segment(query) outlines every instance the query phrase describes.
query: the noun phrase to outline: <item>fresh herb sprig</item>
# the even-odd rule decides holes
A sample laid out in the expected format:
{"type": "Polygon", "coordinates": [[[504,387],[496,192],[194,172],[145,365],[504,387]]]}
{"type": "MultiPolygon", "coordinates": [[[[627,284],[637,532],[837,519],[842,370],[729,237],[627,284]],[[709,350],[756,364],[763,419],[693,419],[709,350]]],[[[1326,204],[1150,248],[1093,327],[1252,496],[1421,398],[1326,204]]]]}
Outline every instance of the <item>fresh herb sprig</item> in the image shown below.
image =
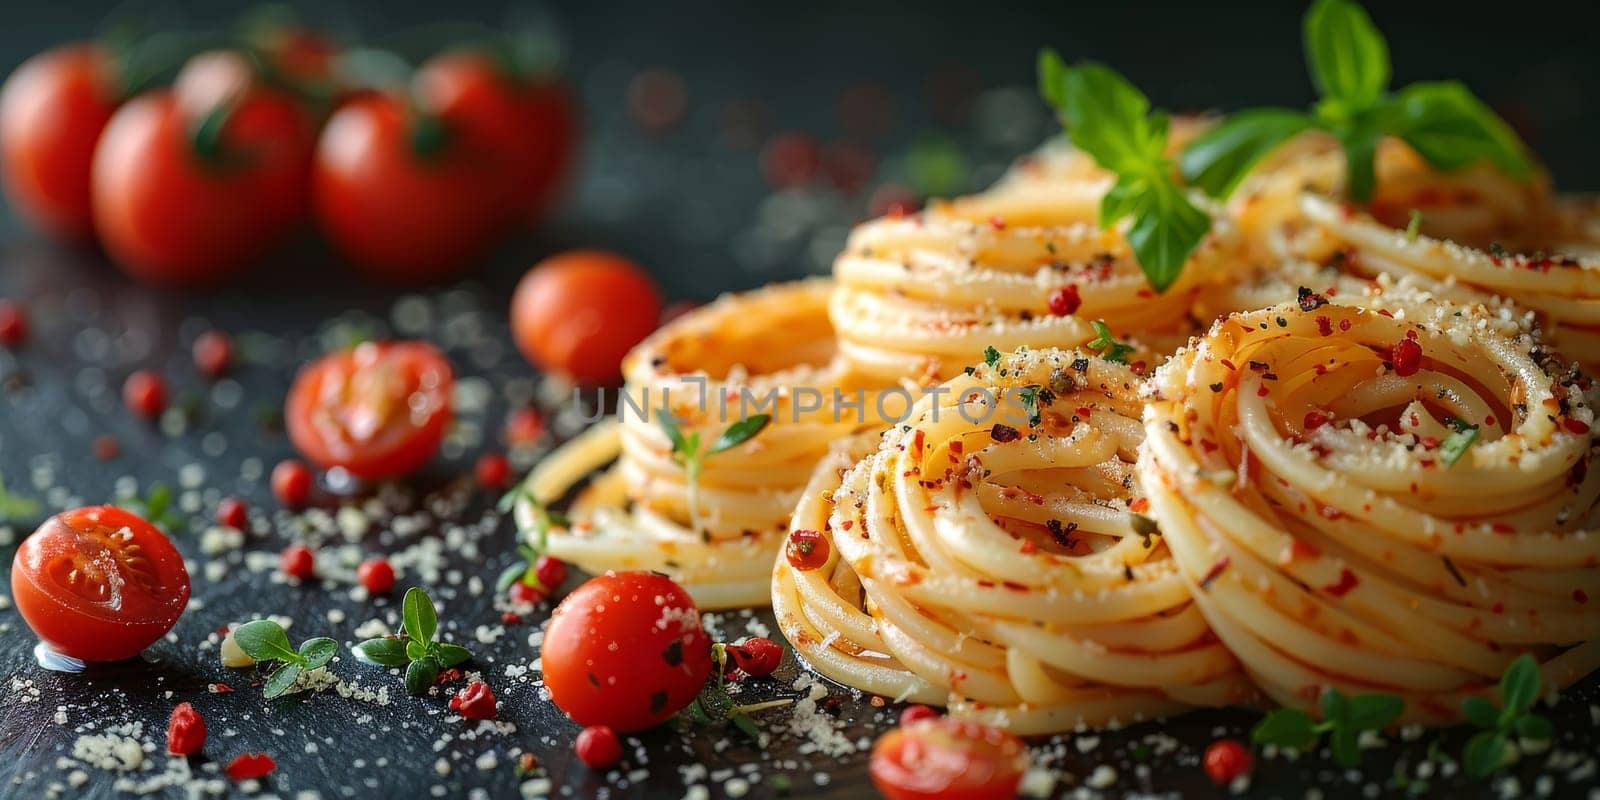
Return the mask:
{"type": "Polygon", "coordinates": [[[1456,417],[1445,417],[1444,422],[1452,428],[1452,432],[1440,443],[1439,452],[1441,461],[1446,468],[1452,467],[1459,461],[1478,438],[1480,433],[1480,428],[1456,417]]]}
{"type": "Polygon", "coordinates": [[[1375,159],[1379,141],[1385,135],[1401,138],[1437,169],[1452,171],[1487,161],[1513,177],[1524,178],[1533,171],[1526,150],[1509,126],[1458,81],[1418,82],[1389,93],[1391,71],[1388,45],[1365,11],[1353,0],[1315,0],[1303,19],[1303,35],[1309,73],[1321,99],[1307,112],[1273,107],[1240,111],[1189,143],[1179,160],[1183,179],[1215,197],[1227,197],[1260,161],[1279,146],[1307,130],[1321,130],[1339,140],[1346,159],[1348,196],[1360,204],[1372,197],[1376,182],[1375,159]]]}
{"type": "Polygon", "coordinates": [[[188,520],[177,512],[173,505],[173,492],[165,483],[157,482],[151,484],[146,494],[120,497],[115,501],[115,505],[139,516],[169,534],[180,532],[184,530],[188,520]]]}
{"type": "Polygon", "coordinates": [[[264,619],[245,623],[231,633],[238,647],[258,662],[279,661],[279,665],[270,673],[263,686],[263,696],[268,699],[280,696],[290,689],[301,674],[327,665],[338,651],[338,643],[331,638],[319,637],[306,640],[297,650],[293,648],[284,629],[275,621],[264,619]]]}
{"type": "Polygon", "coordinates": [[[682,712],[697,725],[708,726],[724,721],[731,723],[757,745],[761,744],[760,731],[750,714],[754,712],[789,704],[793,700],[785,699],[742,705],[735,702],[727,690],[728,656],[726,643],[715,642],[711,649],[716,680],[715,688],[696,697],[682,712]]]}
{"type": "Polygon", "coordinates": [[[1097,336],[1087,343],[1088,347],[1098,351],[1103,360],[1119,363],[1127,363],[1127,356],[1135,351],[1135,347],[1129,344],[1121,342],[1115,339],[1109,327],[1103,320],[1091,321],[1091,325],[1097,336]]]}
{"type": "Polygon", "coordinates": [[[0,522],[7,522],[29,520],[35,517],[41,511],[41,504],[36,500],[17,495],[7,490],[3,477],[0,477],[0,522]]]}
{"type": "Polygon", "coordinates": [[[1462,716],[1474,726],[1484,729],[1468,740],[1462,753],[1463,769],[1470,778],[1482,779],[1496,772],[1511,762],[1514,756],[1511,737],[1537,741],[1547,741],[1553,737],[1553,727],[1547,718],[1529,712],[1542,692],[1542,682],[1537,663],[1531,655],[1523,654],[1514,660],[1503,673],[1498,689],[1500,707],[1483,696],[1468,697],[1461,705],[1462,716]]]}
{"type": "Polygon", "coordinates": [[[1170,120],[1166,112],[1152,111],[1147,97],[1121,75],[1104,65],[1087,61],[1069,67],[1054,50],[1045,49],[1038,58],[1038,80],[1041,96],[1056,110],[1073,144],[1118,178],[1101,201],[1098,224],[1104,229],[1126,218],[1133,219],[1125,236],[1142,271],[1155,291],[1164,291],[1175,282],[1187,259],[1211,228],[1211,216],[1192,202],[1177,180],[1173,163],[1166,156],[1170,120]]]}
{"type": "Polygon", "coordinates": [[[1349,769],[1360,765],[1359,739],[1362,732],[1381,730],[1399,718],[1404,708],[1404,701],[1399,697],[1383,694],[1367,694],[1347,697],[1331,686],[1322,691],[1319,702],[1322,719],[1317,721],[1304,711],[1296,709],[1279,709],[1269,713],[1251,731],[1252,740],[1258,744],[1270,744],[1306,752],[1315,746],[1322,734],[1330,734],[1329,745],[1336,763],[1349,769]]]}
{"type": "Polygon", "coordinates": [[[438,630],[437,612],[428,594],[421,587],[411,587],[405,594],[402,607],[404,634],[369,639],[358,644],[353,648],[357,658],[366,662],[388,667],[405,667],[405,686],[409,694],[422,695],[433,684],[441,671],[464,662],[472,656],[467,649],[458,645],[434,640],[438,630]]]}
{"type": "Polygon", "coordinates": [[[532,541],[518,545],[517,551],[523,558],[507,567],[497,579],[497,591],[504,592],[519,580],[530,586],[543,588],[548,593],[557,587],[543,587],[537,576],[537,564],[539,559],[548,549],[549,535],[552,529],[571,527],[571,520],[562,513],[549,508],[538,500],[534,493],[524,485],[519,485],[508,492],[499,500],[497,507],[503,513],[510,512],[518,499],[526,499],[533,509],[534,523],[532,541]]]}
{"type": "Polygon", "coordinates": [[[656,413],[658,424],[672,444],[671,459],[682,466],[686,472],[691,530],[700,531],[699,503],[699,479],[704,462],[707,458],[742,445],[757,436],[772,420],[769,414],[758,414],[743,418],[729,426],[707,447],[702,450],[700,432],[682,433],[668,408],[664,407],[656,413]]]}

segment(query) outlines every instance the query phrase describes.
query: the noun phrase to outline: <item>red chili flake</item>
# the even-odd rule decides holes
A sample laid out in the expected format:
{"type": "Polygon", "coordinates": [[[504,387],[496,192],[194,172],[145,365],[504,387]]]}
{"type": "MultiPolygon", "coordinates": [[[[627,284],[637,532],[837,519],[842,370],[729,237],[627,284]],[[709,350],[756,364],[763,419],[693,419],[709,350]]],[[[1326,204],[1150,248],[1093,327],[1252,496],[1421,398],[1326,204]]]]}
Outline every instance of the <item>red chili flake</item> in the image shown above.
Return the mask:
{"type": "Polygon", "coordinates": [[[482,720],[495,718],[496,712],[496,698],[488,684],[482,681],[475,681],[456,694],[449,702],[449,709],[457,712],[464,718],[482,720]]]}
{"type": "Polygon", "coordinates": [[[1231,563],[1231,558],[1226,556],[1214,563],[1204,575],[1199,582],[1199,587],[1203,590],[1207,590],[1212,582],[1226,570],[1231,563]]]}
{"type": "Polygon", "coordinates": [[[1147,498],[1143,497],[1139,497],[1130,502],[1129,509],[1136,513],[1143,513],[1149,506],[1149,502],[1147,498]]]}
{"type": "Polygon", "coordinates": [[[1323,587],[1323,591],[1335,597],[1342,597],[1357,586],[1359,581],[1356,575],[1347,568],[1342,568],[1337,582],[1323,587]]]}
{"type": "Polygon", "coordinates": [[[1301,560],[1315,559],[1320,557],[1320,550],[1315,546],[1298,539],[1291,541],[1290,548],[1280,562],[1286,565],[1301,560]]]}
{"type": "Polygon", "coordinates": [[[199,753],[205,742],[207,731],[204,719],[189,702],[184,702],[175,707],[169,719],[167,735],[167,752],[172,755],[191,756],[199,753]]]}
{"type": "Polygon", "coordinates": [[[218,682],[220,683],[211,684],[214,689],[213,693],[231,693],[235,691],[230,685],[218,682]]]}
{"type": "Polygon", "coordinates": [[[1020,438],[1020,433],[1016,428],[999,423],[997,423],[991,428],[990,435],[993,440],[1000,443],[1006,443],[1014,441],[1020,438]]]}
{"type": "Polygon", "coordinates": [[[165,380],[159,373],[147,370],[133,372],[127,379],[123,388],[123,396],[125,405],[138,416],[148,420],[157,419],[166,408],[168,403],[168,392],[165,380]]]}
{"type": "Polygon", "coordinates": [[[1574,602],[1581,604],[1587,604],[1588,600],[1588,597],[1585,591],[1581,589],[1574,589],[1572,595],[1574,602]]]}
{"type": "Polygon", "coordinates": [[[1590,429],[1589,425],[1579,420],[1568,418],[1563,421],[1564,428],[1575,435],[1581,435],[1589,433],[1590,429]]]}
{"type": "Polygon", "coordinates": [[[1348,332],[1352,326],[1350,319],[1341,319],[1338,326],[1341,332],[1348,332]]]}
{"type": "Polygon", "coordinates": [[[996,230],[1004,230],[1006,227],[1006,222],[1001,216],[992,216],[989,221],[989,224],[996,230]]]}
{"type": "Polygon", "coordinates": [[[477,483],[486,490],[495,491],[503,490],[507,485],[510,479],[510,464],[503,454],[490,452],[484,454],[475,462],[474,473],[477,483]]]}
{"type": "Polygon", "coordinates": [[[1082,301],[1077,286],[1070,284],[1053,290],[1047,299],[1050,312],[1056,316],[1066,316],[1074,314],[1081,306],[1082,301]]]}
{"type": "Polygon", "coordinates": [[[1491,608],[1491,613],[1498,615],[1503,614],[1505,609],[1504,602],[1502,601],[1497,601],[1491,608]]]}
{"type": "Polygon", "coordinates": [[[442,686],[462,679],[463,673],[459,668],[451,667],[440,672],[436,677],[434,681],[435,685],[442,686]]]}
{"type": "Polygon", "coordinates": [[[1442,442],[1436,437],[1424,435],[1420,438],[1419,442],[1423,448],[1430,450],[1438,448],[1442,442]]]}
{"type": "Polygon", "coordinates": [[[1028,587],[1024,584],[1008,580],[1001,583],[1003,587],[1009,590],[1023,592],[1029,591],[1028,587]]]}
{"type": "Polygon", "coordinates": [[[1488,415],[1485,419],[1485,426],[1492,426],[1496,424],[1496,418],[1492,415],[1488,415]]]}
{"type": "Polygon", "coordinates": [[[1081,419],[1088,419],[1092,414],[1092,409],[1085,406],[1080,406],[1075,409],[1075,414],[1081,419]]]}
{"type": "Polygon", "coordinates": [[[1232,371],[1238,368],[1228,359],[1224,358],[1219,361],[1220,364],[1226,368],[1232,371]]]}
{"type": "Polygon", "coordinates": [[[1315,409],[1306,413],[1303,422],[1303,426],[1306,431],[1311,431],[1319,428],[1334,420],[1334,415],[1329,412],[1315,409]]]}
{"type": "Polygon", "coordinates": [[[1401,340],[1392,348],[1391,357],[1395,373],[1401,377],[1408,377],[1414,375],[1419,371],[1422,357],[1422,348],[1415,339],[1406,338],[1401,340]]]}
{"type": "Polygon", "coordinates": [[[1031,540],[1025,540],[1019,548],[1019,552],[1025,555],[1029,555],[1037,552],[1038,548],[1036,544],[1031,540]]]}
{"type": "Polygon", "coordinates": [[[913,704],[904,709],[900,715],[899,726],[904,727],[919,721],[938,718],[938,712],[928,706],[920,704],[913,704]]]}
{"type": "Polygon", "coordinates": [[[1324,336],[1328,336],[1333,333],[1331,319],[1326,316],[1319,315],[1315,319],[1318,329],[1320,335],[1324,336]]]}
{"type": "Polygon", "coordinates": [[[275,761],[268,755],[264,753],[246,753],[238,756],[229,763],[225,770],[229,778],[235,781],[242,781],[262,778],[271,773],[276,767],[275,761]]]}
{"type": "Polygon", "coordinates": [[[1263,382],[1258,388],[1257,392],[1258,396],[1264,397],[1269,394],[1269,390],[1267,386],[1263,382]]]}
{"type": "Polygon", "coordinates": [[[1219,449],[1219,446],[1209,440],[1201,439],[1199,443],[1204,451],[1208,453],[1213,452],[1219,449]]]}
{"type": "Polygon", "coordinates": [[[1145,361],[1141,360],[1136,360],[1129,365],[1130,370],[1137,375],[1144,375],[1147,369],[1147,365],[1145,361]]]}
{"type": "Polygon", "coordinates": [[[1309,312],[1328,304],[1328,300],[1306,287],[1302,286],[1297,289],[1297,298],[1298,304],[1302,311],[1309,312]]]}
{"type": "Polygon", "coordinates": [[[1510,524],[1502,522],[1496,522],[1491,524],[1491,530],[1495,533],[1505,535],[1513,535],[1517,530],[1510,524]]]}

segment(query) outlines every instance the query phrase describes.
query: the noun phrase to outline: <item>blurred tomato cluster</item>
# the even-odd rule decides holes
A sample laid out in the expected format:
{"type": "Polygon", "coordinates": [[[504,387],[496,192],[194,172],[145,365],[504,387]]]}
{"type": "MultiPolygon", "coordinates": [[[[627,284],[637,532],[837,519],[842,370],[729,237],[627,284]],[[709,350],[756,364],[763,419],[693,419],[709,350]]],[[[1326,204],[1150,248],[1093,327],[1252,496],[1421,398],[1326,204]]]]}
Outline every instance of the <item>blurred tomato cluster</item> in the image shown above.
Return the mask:
{"type": "MultiPolygon", "coordinates": [[[[214,284],[225,280],[314,223],[334,249],[363,274],[409,284],[449,277],[473,263],[509,231],[535,221],[552,203],[573,161],[577,132],[575,104],[561,77],[528,65],[510,41],[452,42],[414,69],[362,70],[375,59],[372,48],[346,49],[326,34],[293,20],[278,18],[267,24],[250,24],[227,36],[198,37],[164,72],[171,80],[150,80],[142,42],[77,42],[30,57],[0,89],[0,173],[13,206],[41,230],[61,239],[98,242],[118,266],[137,279],[169,285],[214,284]]],[[[384,65],[406,63],[389,53],[384,65]]]]}

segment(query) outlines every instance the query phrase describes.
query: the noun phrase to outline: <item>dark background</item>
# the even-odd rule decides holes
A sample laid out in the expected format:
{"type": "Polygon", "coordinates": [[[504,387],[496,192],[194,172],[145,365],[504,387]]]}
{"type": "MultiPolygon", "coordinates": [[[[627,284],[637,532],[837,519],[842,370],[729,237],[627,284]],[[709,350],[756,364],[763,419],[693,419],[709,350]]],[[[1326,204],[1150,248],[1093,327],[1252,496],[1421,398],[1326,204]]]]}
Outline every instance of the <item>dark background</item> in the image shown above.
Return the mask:
{"type": "MultiPolygon", "coordinates": [[[[493,389],[490,403],[463,418],[486,432],[480,444],[448,446],[413,486],[468,500],[448,521],[478,522],[490,500],[461,481],[479,451],[501,447],[494,433],[533,372],[509,347],[505,318],[511,285],[538,257],[579,244],[624,251],[653,271],[673,298],[696,298],[826,269],[851,226],[872,214],[874,192],[886,185],[926,194],[978,188],[1055,130],[1031,86],[1039,46],[1115,65],[1169,110],[1308,103],[1312,94],[1300,56],[1299,1],[1249,7],[1178,4],[957,3],[933,1],[898,6],[851,3],[574,3],[544,8],[563,33],[567,72],[585,107],[582,165],[569,200],[543,228],[505,244],[473,279],[417,294],[438,314],[426,337],[444,345],[461,377],[481,378],[493,389]],[[847,142],[872,156],[865,185],[844,191],[825,175],[804,187],[777,192],[763,177],[760,152],[775,134],[800,131],[831,152],[847,142]],[[680,78],[688,96],[682,120],[660,132],[638,124],[638,76],[648,69],[680,78]],[[887,109],[886,127],[868,124],[887,109]]],[[[471,738],[441,718],[443,698],[407,699],[390,677],[395,704],[381,708],[328,696],[269,704],[199,644],[217,627],[263,612],[294,616],[293,639],[326,634],[348,644],[357,623],[393,612],[398,598],[353,600],[341,579],[288,588],[231,552],[226,579],[195,578],[196,606],[151,653],[158,663],[129,662],[73,677],[40,671],[30,652],[34,641],[13,608],[0,611],[0,796],[38,796],[68,776],[57,764],[80,733],[138,720],[155,743],[173,702],[192,699],[208,718],[213,736],[194,769],[204,774],[243,750],[267,750],[281,765],[266,787],[285,797],[312,788],[328,796],[422,796],[435,787],[453,797],[478,787],[494,797],[517,797],[513,753],[534,752],[554,786],[580,796],[681,798],[683,764],[760,765],[752,796],[773,796],[779,774],[802,796],[863,797],[865,753],[836,758],[796,752],[794,739],[777,736],[767,754],[668,727],[640,737],[651,759],[643,782],[574,766],[569,742],[578,730],[528,683],[505,678],[505,666],[527,664],[535,618],[490,644],[473,644],[473,629],[499,619],[488,597],[403,570],[401,586],[424,581],[441,605],[445,637],[468,644],[519,731],[471,738]],[[238,692],[209,695],[204,686],[230,681],[238,692]],[[499,754],[492,770],[476,765],[485,751],[499,754]]],[[[310,237],[288,246],[236,285],[177,294],[131,284],[94,252],[60,247],[30,232],[7,209],[0,213],[0,295],[26,304],[34,327],[26,347],[14,354],[0,348],[0,470],[12,489],[57,509],[111,498],[119,480],[177,484],[184,466],[204,465],[203,508],[173,540],[198,564],[197,537],[220,495],[243,495],[258,511],[245,551],[269,558],[291,540],[251,459],[270,465],[293,454],[283,436],[260,423],[259,412],[278,407],[296,367],[323,349],[332,326],[384,326],[403,291],[360,283],[310,237]],[[233,372],[244,401],[226,409],[189,363],[188,343],[213,324],[261,346],[233,372]],[[176,433],[131,419],[116,396],[124,376],[136,368],[161,369],[195,418],[176,433]],[[115,436],[122,455],[104,463],[89,456],[96,435],[115,436]],[[214,436],[229,443],[221,455],[207,449],[214,436]]],[[[1369,3],[1394,52],[1396,82],[1458,77],[1515,121],[1566,189],[1600,189],[1595,136],[1600,127],[1600,49],[1581,5],[1525,3],[1480,13],[1460,3],[1369,3]]],[[[1217,736],[1243,736],[1256,715],[1231,709],[1101,734],[1098,748],[1081,750],[1070,736],[1043,751],[1069,792],[1103,763],[1119,771],[1111,792],[1216,793],[1198,769],[1201,751],[1217,736]],[[1150,760],[1155,735],[1176,736],[1179,749],[1150,760]]],[[[416,28],[445,19],[497,26],[508,18],[502,3],[296,3],[305,18],[348,42],[398,47],[449,39],[416,28]]],[[[1414,773],[1434,735],[1375,753],[1362,773],[1340,771],[1324,757],[1262,761],[1252,794],[1299,797],[1312,785],[1331,795],[1404,792],[1390,777],[1397,760],[1414,773]]],[[[0,14],[0,73],[45,47],[90,35],[112,4],[11,2],[0,14]]],[[[120,5],[157,29],[224,27],[249,5],[233,1],[120,5]]],[[[1560,749],[1593,753],[1593,680],[1554,710],[1560,749]]],[[[482,535],[479,557],[448,553],[446,567],[490,581],[510,560],[514,532],[503,522],[482,535]]],[[[834,710],[853,737],[871,738],[898,712],[848,700],[834,710]]],[[[394,553],[416,542],[380,525],[358,545],[364,553],[394,553]]],[[[113,775],[89,769],[90,782],[67,796],[112,796],[113,775]]],[[[336,672],[373,687],[387,678],[344,657],[336,672]]],[[[1438,780],[1432,793],[1471,796],[1500,788],[1438,780]]],[[[1584,796],[1593,777],[1576,783],[1554,771],[1556,796],[1584,796]]],[[[797,668],[791,663],[756,693],[783,696],[797,668]]],[[[1527,759],[1517,770],[1524,791],[1545,771],[1543,759],[1527,759]]],[[[1444,751],[1458,754],[1467,730],[1442,732],[1444,751]]],[[[744,619],[729,614],[728,633],[744,633],[744,619]]]]}

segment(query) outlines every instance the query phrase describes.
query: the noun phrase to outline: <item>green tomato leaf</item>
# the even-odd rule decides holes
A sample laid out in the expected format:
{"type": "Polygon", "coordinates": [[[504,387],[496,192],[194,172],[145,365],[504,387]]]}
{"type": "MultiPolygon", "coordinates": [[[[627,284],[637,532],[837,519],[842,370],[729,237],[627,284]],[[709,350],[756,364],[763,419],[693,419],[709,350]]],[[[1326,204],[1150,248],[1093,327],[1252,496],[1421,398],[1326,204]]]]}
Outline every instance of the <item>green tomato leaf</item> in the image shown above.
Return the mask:
{"type": "Polygon", "coordinates": [[[1513,177],[1526,178],[1533,171],[1525,146],[1507,124],[1460,83],[1444,81],[1411,84],[1400,91],[1388,106],[1385,113],[1386,129],[1403,139],[1431,164],[1441,170],[1454,171],[1486,160],[1513,177]]]}
{"type": "Polygon", "coordinates": [[[1461,705],[1461,711],[1464,718],[1473,725],[1480,728],[1493,729],[1499,725],[1499,709],[1494,706],[1492,702],[1481,696],[1473,696],[1464,700],[1461,705]]]}
{"type": "Polygon", "coordinates": [[[1211,216],[1190,202],[1181,189],[1169,178],[1164,175],[1154,183],[1142,211],[1127,234],[1127,239],[1148,281],[1157,292],[1164,292],[1176,281],[1188,257],[1204,238],[1211,225],[1211,216]]]}
{"type": "Polygon", "coordinates": [[[277,697],[285,693],[294,683],[303,670],[302,666],[297,663],[285,663],[270,675],[263,685],[263,698],[270,699],[277,697]]]}
{"type": "Polygon", "coordinates": [[[1536,703],[1542,690],[1542,682],[1537,662],[1532,655],[1524,653],[1516,658],[1507,668],[1502,677],[1499,688],[1502,704],[1502,718],[1517,716],[1526,711],[1536,703]]]}
{"type": "Polygon", "coordinates": [[[413,640],[425,643],[431,642],[437,630],[437,615],[436,610],[428,594],[421,587],[411,587],[403,597],[403,618],[405,630],[413,640]]]}
{"type": "Polygon", "coordinates": [[[1314,745],[1316,737],[1312,719],[1305,712],[1295,709],[1277,709],[1267,714],[1251,731],[1252,740],[1258,744],[1269,744],[1306,751],[1314,745]]]}
{"type": "Polygon", "coordinates": [[[1348,702],[1348,722],[1356,731],[1380,730],[1386,727],[1400,717],[1404,710],[1404,700],[1398,696],[1379,694],[1365,694],[1350,698],[1348,702]]]}
{"type": "Polygon", "coordinates": [[[723,452],[738,446],[757,436],[771,422],[771,416],[767,414],[756,414],[740,420],[729,426],[712,444],[704,455],[709,456],[723,452]]]}
{"type": "Polygon", "coordinates": [[[327,665],[338,651],[338,644],[335,640],[325,637],[319,637],[307,640],[301,644],[298,653],[304,661],[304,667],[309,670],[327,665]]]}
{"type": "Polygon", "coordinates": [[[450,643],[439,643],[436,647],[436,656],[442,667],[447,668],[463,663],[471,658],[471,653],[464,647],[450,643]]]}
{"type": "Polygon", "coordinates": [[[1225,198],[1231,195],[1247,174],[1264,158],[1283,144],[1313,126],[1313,121],[1304,113],[1287,109],[1262,108],[1239,112],[1196,138],[1187,145],[1179,161],[1180,171],[1186,182],[1201,189],[1212,197],[1225,198]]]}
{"type": "Polygon", "coordinates": [[[384,637],[364,641],[356,645],[353,649],[356,656],[359,660],[369,663],[389,667],[405,666],[410,660],[408,656],[406,643],[401,639],[384,637]]]}
{"type": "Polygon", "coordinates": [[[1461,759],[1463,768],[1468,777],[1475,779],[1483,779],[1497,771],[1504,765],[1508,757],[1508,744],[1505,734],[1495,731],[1483,731],[1473,736],[1468,742],[1463,750],[1461,759]]]}
{"type": "Polygon", "coordinates": [[[440,666],[438,661],[431,657],[425,657],[411,662],[405,673],[405,686],[409,694],[416,696],[424,694],[434,682],[440,671],[440,666]]]}
{"type": "Polygon", "coordinates": [[[1317,0],[1308,11],[1303,22],[1304,47],[1312,80],[1321,94],[1357,108],[1370,106],[1378,101],[1387,89],[1392,73],[1386,41],[1361,6],[1349,0],[1317,0]]]}
{"type": "Polygon", "coordinates": [[[1528,714],[1519,718],[1513,727],[1520,738],[1536,741],[1547,741],[1553,738],[1554,734],[1553,726],[1549,720],[1543,716],[1532,714],[1528,714]]]}
{"type": "Polygon", "coordinates": [[[258,661],[267,661],[271,660],[295,663],[301,661],[301,657],[291,646],[284,629],[274,621],[262,619],[246,623],[235,630],[233,634],[235,641],[243,651],[258,661]]]}

